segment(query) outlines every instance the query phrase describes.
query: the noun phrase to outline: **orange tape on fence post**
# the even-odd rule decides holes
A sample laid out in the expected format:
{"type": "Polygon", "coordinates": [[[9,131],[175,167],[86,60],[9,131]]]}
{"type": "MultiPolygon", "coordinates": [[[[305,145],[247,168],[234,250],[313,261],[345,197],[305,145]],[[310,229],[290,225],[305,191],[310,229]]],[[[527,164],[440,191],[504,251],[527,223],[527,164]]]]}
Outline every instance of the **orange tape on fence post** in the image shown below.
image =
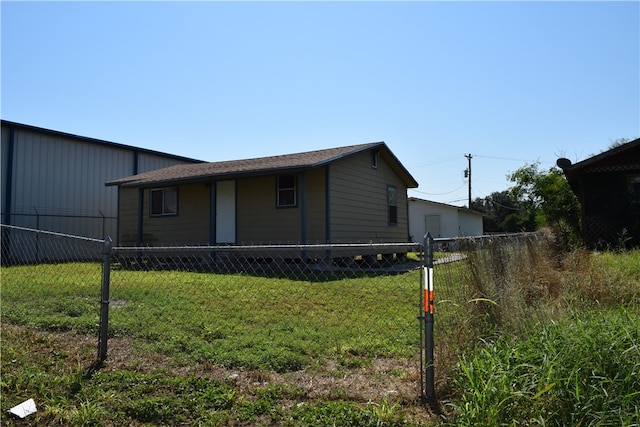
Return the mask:
{"type": "Polygon", "coordinates": [[[424,294],[424,309],[425,313],[434,314],[434,301],[433,278],[433,267],[425,267],[424,270],[425,275],[424,294]]]}

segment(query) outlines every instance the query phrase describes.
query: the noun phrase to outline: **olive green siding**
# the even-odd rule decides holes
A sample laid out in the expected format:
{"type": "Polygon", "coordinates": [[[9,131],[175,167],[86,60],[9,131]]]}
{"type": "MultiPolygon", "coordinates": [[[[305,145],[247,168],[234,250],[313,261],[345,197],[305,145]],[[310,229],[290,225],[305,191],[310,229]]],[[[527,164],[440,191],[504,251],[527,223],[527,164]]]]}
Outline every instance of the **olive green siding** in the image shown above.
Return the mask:
{"type": "Polygon", "coordinates": [[[324,168],[307,171],[304,178],[297,176],[297,206],[289,208],[276,208],[277,175],[238,180],[237,185],[237,244],[260,244],[271,243],[275,244],[292,243],[312,243],[325,241],[325,170],[324,168]],[[302,186],[304,182],[306,190],[306,242],[303,241],[303,235],[302,186]]]}
{"type": "MultiPolygon", "coordinates": [[[[142,245],[205,245],[209,243],[209,236],[210,188],[209,184],[199,183],[178,186],[178,215],[158,216],[151,216],[149,206],[150,189],[143,189],[142,222],[142,245]]],[[[120,188],[120,245],[133,245],[137,243],[139,206],[138,199],[139,189],[120,188]]]]}
{"type": "Polygon", "coordinates": [[[323,167],[306,172],[307,204],[307,243],[314,244],[323,243],[327,243],[326,228],[326,201],[327,197],[326,180],[326,168],[323,167]]]}
{"type": "Polygon", "coordinates": [[[118,224],[119,234],[118,244],[122,245],[131,246],[136,245],[137,241],[138,225],[137,227],[138,209],[138,200],[139,188],[119,188],[118,202],[119,206],[118,224]]]}
{"type": "Polygon", "coordinates": [[[205,245],[209,243],[209,236],[210,188],[209,184],[199,183],[178,186],[178,216],[150,216],[149,201],[150,190],[144,190],[143,219],[143,234],[147,243],[165,245],[205,245]]]}
{"type": "Polygon", "coordinates": [[[300,239],[300,208],[276,208],[276,176],[266,176],[257,178],[238,180],[237,185],[237,243],[241,244],[280,243],[297,243],[300,239]]]}
{"type": "Polygon", "coordinates": [[[381,156],[376,169],[371,166],[371,152],[364,152],[331,164],[330,174],[330,191],[331,243],[402,242],[406,242],[408,238],[407,207],[406,186],[381,156]],[[398,221],[397,225],[390,225],[388,215],[387,192],[388,185],[393,185],[398,189],[397,212],[398,221]]]}

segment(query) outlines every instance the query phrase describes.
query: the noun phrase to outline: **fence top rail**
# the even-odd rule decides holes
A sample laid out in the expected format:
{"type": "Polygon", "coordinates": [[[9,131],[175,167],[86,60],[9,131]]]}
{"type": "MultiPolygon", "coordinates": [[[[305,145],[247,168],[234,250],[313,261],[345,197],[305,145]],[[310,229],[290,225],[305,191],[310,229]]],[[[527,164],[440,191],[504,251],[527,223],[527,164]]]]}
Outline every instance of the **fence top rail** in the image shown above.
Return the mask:
{"type": "Polygon", "coordinates": [[[433,242],[451,242],[469,240],[479,240],[497,238],[511,238],[535,236],[539,233],[536,232],[523,232],[519,233],[510,233],[490,234],[471,236],[448,237],[444,238],[433,238],[433,242]]]}
{"type": "Polygon", "coordinates": [[[271,251],[286,251],[295,250],[299,251],[310,250],[352,249],[406,249],[412,251],[420,251],[422,245],[415,243],[370,243],[368,244],[284,244],[262,245],[221,245],[209,246],[205,245],[197,246],[145,246],[141,247],[127,246],[115,246],[111,249],[116,252],[192,252],[215,251],[250,251],[263,250],[267,249],[271,251]]]}
{"type": "Polygon", "coordinates": [[[11,225],[4,224],[0,224],[0,228],[12,229],[17,230],[26,231],[40,234],[74,239],[97,243],[104,243],[104,240],[68,234],[56,232],[41,230],[23,227],[11,225]]]}
{"type": "Polygon", "coordinates": [[[41,217],[66,218],[78,218],[101,219],[117,219],[117,216],[109,215],[105,215],[99,211],[100,215],[90,214],[79,214],[47,213],[38,213],[40,212],[32,213],[28,213],[12,212],[11,216],[41,217]]]}

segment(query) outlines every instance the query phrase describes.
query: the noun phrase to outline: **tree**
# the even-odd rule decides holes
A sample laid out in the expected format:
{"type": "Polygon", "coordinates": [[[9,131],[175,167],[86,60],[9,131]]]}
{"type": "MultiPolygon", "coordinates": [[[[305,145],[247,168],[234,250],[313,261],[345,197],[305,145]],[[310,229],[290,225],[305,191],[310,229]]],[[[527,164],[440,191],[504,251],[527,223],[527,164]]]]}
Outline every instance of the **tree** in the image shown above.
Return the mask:
{"type": "Polygon", "coordinates": [[[611,141],[609,146],[607,149],[602,151],[607,151],[617,147],[625,144],[633,140],[629,138],[619,138],[615,140],[613,140],[611,141]]]}
{"type": "Polygon", "coordinates": [[[530,165],[524,166],[509,175],[508,179],[516,184],[509,191],[512,198],[517,201],[519,206],[535,224],[535,228],[548,226],[563,234],[565,238],[576,242],[580,233],[580,206],[577,198],[571,189],[561,170],[554,166],[547,171],[539,171],[539,161],[530,165]]]}
{"type": "Polygon", "coordinates": [[[472,209],[483,214],[483,227],[486,232],[516,232],[533,229],[534,226],[529,219],[526,214],[522,212],[517,202],[511,196],[509,190],[498,192],[494,192],[485,198],[476,198],[472,203],[472,209]]]}

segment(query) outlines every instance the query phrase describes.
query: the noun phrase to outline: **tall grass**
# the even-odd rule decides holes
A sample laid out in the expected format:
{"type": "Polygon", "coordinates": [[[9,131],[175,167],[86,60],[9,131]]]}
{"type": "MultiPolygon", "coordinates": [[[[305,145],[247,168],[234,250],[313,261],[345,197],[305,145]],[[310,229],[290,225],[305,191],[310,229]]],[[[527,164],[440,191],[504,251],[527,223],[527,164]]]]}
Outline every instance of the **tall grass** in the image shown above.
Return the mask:
{"type": "Polygon", "coordinates": [[[524,425],[609,425],[630,426],[640,421],[640,338],[638,315],[632,315],[625,309],[609,309],[562,321],[537,325],[530,328],[530,334],[525,340],[505,335],[494,341],[483,341],[474,353],[462,357],[460,361],[461,376],[456,377],[454,387],[461,392],[460,400],[454,404],[458,414],[455,421],[456,425],[506,425],[516,421],[524,425]]]}
{"type": "Polygon", "coordinates": [[[640,251],[621,253],[595,253],[580,250],[558,257],[543,240],[524,251],[512,252],[506,247],[489,247],[473,253],[465,278],[469,292],[466,307],[468,315],[458,317],[458,323],[466,325],[462,351],[448,367],[449,387],[445,391],[451,411],[446,416],[446,424],[463,426],[474,425],[491,426],[498,425],[601,425],[634,426],[640,422],[640,251]]]}

